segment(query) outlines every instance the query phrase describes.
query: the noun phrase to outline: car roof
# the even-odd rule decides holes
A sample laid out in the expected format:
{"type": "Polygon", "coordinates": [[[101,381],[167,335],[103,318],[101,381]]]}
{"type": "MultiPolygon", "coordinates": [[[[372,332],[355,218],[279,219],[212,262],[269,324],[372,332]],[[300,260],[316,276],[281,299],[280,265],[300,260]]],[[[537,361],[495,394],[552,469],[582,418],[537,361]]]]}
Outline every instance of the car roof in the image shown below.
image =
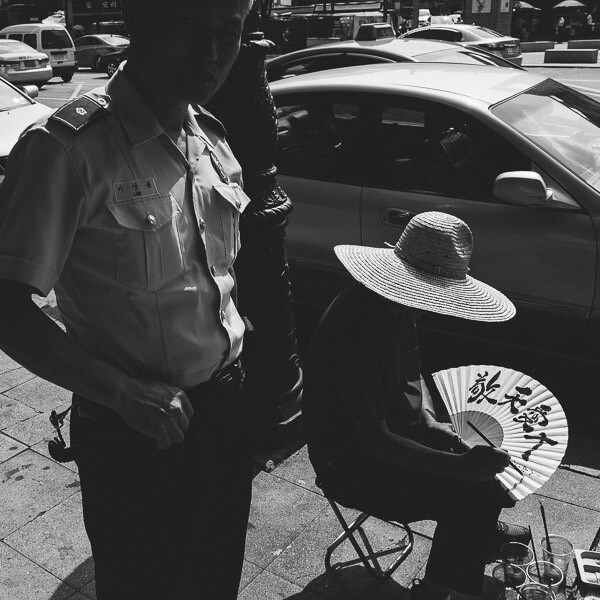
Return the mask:
{"type": "Polygon", "coordinates": [[[491,105],[520,93],[544,81],[547,78],[526,71],[482,66],[445,63],[394,63],[392,64],[348,67],[302,75],[277,81],[270,83],[273,94],[294,93],[318,90],[325,91],[337,91],[341,88],[350,91],[392,91],[398,88],[417,90],[433,96],[453,96],[457,101],[461,98],[479,101],[491,105]]]}
{"type": "Polygon", "coordinates": [[[67,31],[67,30],[63,25],[55,23],[54,24],[36,23],[22,23],[24,24],[19,24],[8,26],[0,30],[0,33],[23,32],[30,32],[42,29],[47,30],[53,30],[55,29],[67,31]]]}
{"type": "Polygon", "coordinates": [[[383,38],[376,40],[360,41],[352,40],[315,46],[275,57],[268,61],[269,65],[304,57],[330,53],[334,51],[338,52],[359,51],[385,56],[387,54],[402,56],[409,58],[441,50],[462,47],[461,45],[445,41],[415,38],[411,39],[389,38],[383,38]]]}

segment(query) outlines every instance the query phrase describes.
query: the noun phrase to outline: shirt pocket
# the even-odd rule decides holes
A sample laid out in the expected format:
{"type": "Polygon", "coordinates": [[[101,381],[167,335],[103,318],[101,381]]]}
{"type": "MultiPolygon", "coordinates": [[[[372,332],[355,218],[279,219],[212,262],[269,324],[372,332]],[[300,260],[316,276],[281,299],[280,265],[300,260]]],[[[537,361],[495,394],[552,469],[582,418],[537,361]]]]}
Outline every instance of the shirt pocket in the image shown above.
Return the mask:
{"type": "Polygon", "coordinates": [[[237,183],[233,183],[228,185],[215,185],[214,189],[219,200],[218,205],[221,221],[223,240],[226,256],[226,268],[232,265],[240,248],[239,223],[240,214],[243,212],[251,200],[237,183]]]}
{"type": "Polygon", "coordinates": [[[125,286],[136,289],[158,290],[168,282],[182,273],[185,269],[184,252],[179,226],[179,219],[184,218],[181,208],[171,194],[158,194],[148,197],[115,203],[106,204],[107,208],[115,219],[116,259],[116,279],[125,286]]]}

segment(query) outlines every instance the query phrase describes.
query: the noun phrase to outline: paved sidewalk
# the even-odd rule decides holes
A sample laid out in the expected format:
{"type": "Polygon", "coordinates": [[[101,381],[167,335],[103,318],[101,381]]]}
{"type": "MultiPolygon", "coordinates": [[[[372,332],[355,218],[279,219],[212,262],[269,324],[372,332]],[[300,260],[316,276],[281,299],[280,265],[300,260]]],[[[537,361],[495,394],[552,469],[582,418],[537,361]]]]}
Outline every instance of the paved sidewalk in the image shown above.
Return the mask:
{"type": "MultiPolygon", "coordinates": [[[[70,400],[68,392],[36,377],[0,353],[0,600],[95,600],[93,564],[81,517],[79,480],[74,464],[61,465],[48,458],[46,443],[52,437],[48,417],[51,410],[66,407],[70,400]]],[[[370,579],[362,566],[350,565],[338,575],[326,575],[323,560],[327,545],[338,535],[340,529],[326,501],[314,484],[314,475],[307,456],[304,446],[269,472],[259,471],[254,480],[254,496],[249,525],[245,566],[239,600],[293,599],[298,600],[401,600],[413,578],[423,574],[431,542],[433,522],[414,523],[416,538],[414,552],[387,583],[379,584],[370,579]]],[[[531,525],[536,541],[543,535],[538,500],[543,499],[551,529],[570,538],[578,548],[589,548],[600,526],[600,441],[572,434],[568,452],[561,467],[539,493],[529,497],[504,515],[506,520],[531,525]]],[[[367,530],[375,548],[392,547],[397,541],[397,530],[374,520],[367,530]]],[[[334,554],[334,562],[347,561],[353,556],[347,543],[334,554]]],[[[574,569],[572,565],[568,578],[573,581],[574,569]]]]}

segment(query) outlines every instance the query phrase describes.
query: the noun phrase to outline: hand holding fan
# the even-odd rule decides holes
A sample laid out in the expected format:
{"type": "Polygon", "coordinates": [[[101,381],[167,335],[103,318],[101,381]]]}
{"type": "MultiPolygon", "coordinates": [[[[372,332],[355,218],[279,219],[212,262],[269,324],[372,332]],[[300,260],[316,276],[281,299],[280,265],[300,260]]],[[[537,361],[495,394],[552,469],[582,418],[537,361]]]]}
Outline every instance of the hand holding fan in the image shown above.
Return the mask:
{"type": "Polygon", "coordinates": [[[507,368],[487,365],[473,365],[444,370],[433,374],[433,378],[448,411],[452,424],[465,443],[470,447],[488,443],[508,452],[513,464],[500,473],[496,477],[514,500],[522,499],[542,486],[558,467],[565,453],[568,441],[568,426],[563,409],[551,392],[540,383],[527,375],[507,368]]]}

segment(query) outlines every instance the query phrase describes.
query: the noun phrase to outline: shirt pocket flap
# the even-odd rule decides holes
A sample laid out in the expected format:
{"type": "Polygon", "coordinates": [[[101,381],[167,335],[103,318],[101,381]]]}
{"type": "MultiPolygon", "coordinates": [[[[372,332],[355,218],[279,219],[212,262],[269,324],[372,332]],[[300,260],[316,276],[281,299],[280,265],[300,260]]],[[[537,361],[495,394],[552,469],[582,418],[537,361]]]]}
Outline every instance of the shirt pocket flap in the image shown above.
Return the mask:
{"type": "Polygon", "coordinates": [[[240,213],[244,211],[246,207],[251,201],[249,198],[238,184],[233,184],[231,185],[215,185],[214,188],[218,195],[227,202],[240,213]]]}
{"type": "Polygon", "coordinates": [[[160,194],[152,196],[134,200],[108,204],[106,206],[120,225],[128,229],[143,231],[156,231],[174,219],[182,210],[171,194],[160,194]]]}

